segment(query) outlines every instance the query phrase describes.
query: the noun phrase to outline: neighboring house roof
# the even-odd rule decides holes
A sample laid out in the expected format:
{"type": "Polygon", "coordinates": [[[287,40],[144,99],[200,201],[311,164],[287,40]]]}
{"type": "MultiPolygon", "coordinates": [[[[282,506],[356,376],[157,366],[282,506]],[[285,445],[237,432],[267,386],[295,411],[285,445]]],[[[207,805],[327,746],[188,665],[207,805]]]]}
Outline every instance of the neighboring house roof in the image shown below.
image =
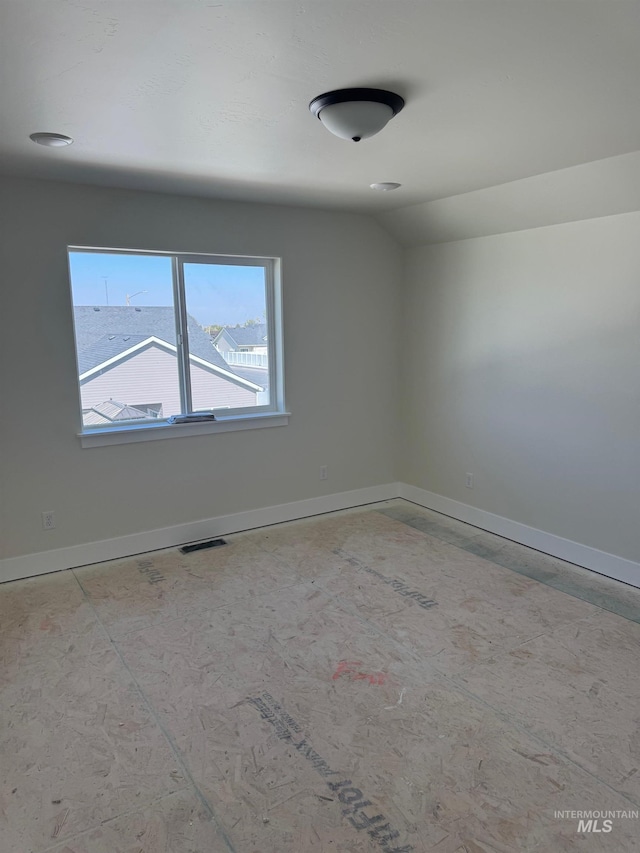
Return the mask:
{"type": "Polygon", "coordinates": [[[103,364],[144,341],[149,339],[149,335],[120,335],[109,334],[101,337],[93,344],[78,352],[78,366],[79,374],[82,375],[101,364],[103,364]]]}
{"type": "Polygon", "coordinates": [[[96,425],[110,423],[121,420],[128,420],[144,418],[149,418],[147,413],[134,407],[112,400],[93,406],[83,416],[83,421],[84,425],[96,425]]]}
{"type": "Polygon", "coordinates": [[[265,391],[269,391],[269,371],[263,368],[254,368],[234,365],[233,368],[236,373],[245,379],[261,387],[265,391]]]}
{"type": "MultiPolygon", "coordinates": [[[[156,306],[150,307],[126,306],[75,306],[74,311],[79,373],[81,377],[108,362],[113,363],[140,350],[146,344],[167,345],[174,353],[176,348],[176,335],[173,307],[156,306]]],[[[204,367],[210,367],[235,383],[248,387],[255,385],[235,372],[226,362],[212,344],[211,340],[193,317],[188,316],[189,351],[204,367]]]]}
{"type": "Polygon", "coordinates": [[[226,326],[214,337],[214,343],[226,333],[226,337],[231,340],[238,346],[265,346],[267,343],[267,325],[263,323],[245,326],[226,326]]]}
{"type": "MultiPolygon", "coordinates": [[[[105,335],[142,335],[146,338],[152,335],[174,345],[176,340],[174,309],[169,306],[152,306],[148,307],[130,306],[78,306],[74,307],[77,346],[79,354],[105,335]]],[[[188,315],[188,330],[190,353],[228,371],[229,367],[212,345],[210,337],[201,327],[193,317],[188,315]]]]}

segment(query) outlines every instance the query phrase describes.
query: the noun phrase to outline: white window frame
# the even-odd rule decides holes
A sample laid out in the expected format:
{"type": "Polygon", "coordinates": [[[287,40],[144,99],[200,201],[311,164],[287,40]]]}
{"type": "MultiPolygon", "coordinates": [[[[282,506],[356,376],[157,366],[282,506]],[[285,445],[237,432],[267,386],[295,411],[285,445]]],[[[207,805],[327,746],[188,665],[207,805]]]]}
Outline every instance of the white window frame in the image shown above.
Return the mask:
{"type": "MultiPolygon", "coordinates": [[[[74,252],[102,254],[164,256],[172,259],[172,270],[179,382],[182,413],[191,411],[191,385],[186,303],[184,280],[184,265],[189,263],[210,264],[217,266],[256,266],[264,269],[268,350],[270,402],[266,405],[213,410],[217,420],[199,423],[171,424],[167,422],[168,414],[164,417],[106,426],[84,426],[82,419],[81,387],[78,373],[77,380],[80,427],[78,436],[83,447],[101,446],[241,430],[288,425],[290,413],[286,410],[284,392],[284,355],[283,348],[281,259],[264,257],[114,248],[103,248],[69,245],[67,249],[67,258],[74,252]]],[[[74,344],[78,355],[74,320],[74,344]]],[[[69,264],[69,279],[71,283],[71,269],[69,264]]]]}

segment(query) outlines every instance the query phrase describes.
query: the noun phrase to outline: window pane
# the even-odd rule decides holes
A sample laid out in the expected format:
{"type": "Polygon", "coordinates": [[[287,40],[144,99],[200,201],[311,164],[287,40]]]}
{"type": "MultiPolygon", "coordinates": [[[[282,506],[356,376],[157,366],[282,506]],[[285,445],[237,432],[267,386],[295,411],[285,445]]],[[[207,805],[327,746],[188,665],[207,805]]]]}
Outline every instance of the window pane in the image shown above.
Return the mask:
{"type": "Polygon", "coordinates": [[[233,409],[269,405],[269,345],[267,327],[267,309],[265,269],[261,266],[223,265],[203,263],[185,263],[183,269],[188,326],[192,406],[194,410],[217,409],[233,409]]]}
{"type": "Polygon", "coordinates": [[[171,258],[157,255],[70,251],[69,255],[83,427],[103,427],[166,417],[181,412],[171,258]]]}

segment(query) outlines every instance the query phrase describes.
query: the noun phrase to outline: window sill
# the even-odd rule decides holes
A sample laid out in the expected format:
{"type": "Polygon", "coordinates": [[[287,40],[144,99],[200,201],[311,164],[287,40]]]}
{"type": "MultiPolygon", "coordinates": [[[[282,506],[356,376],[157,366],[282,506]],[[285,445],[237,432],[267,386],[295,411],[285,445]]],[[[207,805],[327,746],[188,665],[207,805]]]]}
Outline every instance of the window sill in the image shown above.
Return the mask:
{"type": "Polygon", "coordinates": [[[175,424],[162,423],[104,429],[96,429],[89,432],[80,433],[78,437],[83,448],[132,443],[226,432],[284,426],[288,425],[290,412],[270,412],[265,414],[236,415],[226,418],[220,416],[218,420],[203,423],[175,424]]]}

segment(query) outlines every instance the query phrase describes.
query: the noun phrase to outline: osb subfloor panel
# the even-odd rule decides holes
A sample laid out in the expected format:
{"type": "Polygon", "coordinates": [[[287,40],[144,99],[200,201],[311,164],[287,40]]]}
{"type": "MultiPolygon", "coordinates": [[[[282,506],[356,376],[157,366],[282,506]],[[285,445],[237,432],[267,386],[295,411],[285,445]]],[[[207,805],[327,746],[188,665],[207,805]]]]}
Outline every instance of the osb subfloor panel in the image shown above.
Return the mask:
{"type": "Polygon", "coordinates": [[[640,850],[640,820],[632,818],[640,803],[640,679],[638,675],[640,592],[401,501],[394,502],[232,536],[225,547],[185,554],[170,550],[4,585],[0,588],[1,678],[0,850],[4,853],[375,853],[551,853],[573,851],[625,853],[640,850]],[[616,811],[613,823],[579,827],[577,818],[559,818],[555,811],[616,811]]]}

